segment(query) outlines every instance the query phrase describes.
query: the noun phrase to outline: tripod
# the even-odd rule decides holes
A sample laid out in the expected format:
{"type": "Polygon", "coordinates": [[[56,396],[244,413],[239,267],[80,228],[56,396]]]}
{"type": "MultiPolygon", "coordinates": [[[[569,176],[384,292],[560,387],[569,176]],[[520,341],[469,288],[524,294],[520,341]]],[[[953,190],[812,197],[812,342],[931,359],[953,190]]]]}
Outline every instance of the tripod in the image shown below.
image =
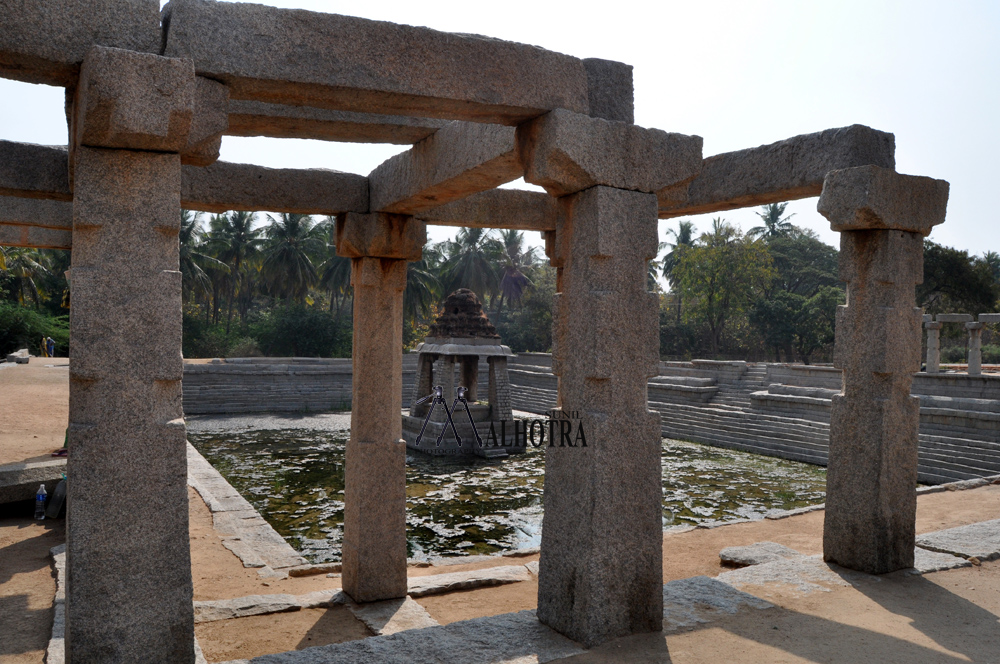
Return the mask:
{"type": "MultiPolygon", "coordinates": [[[[443,399],[443,386],[435,386],[432,393],[418,400],[414,405],[420,405],[432,399],[432,403],[423,423],[421,430],[416,439],[415,443],[418,447],[436,405],[440,404],[444,406],[448,422],[454,432],[457,443],[461,447],[462,441],[452,418],[452,414],[460,401],[464,406],[475,436],[480,447],[484,445],[476,427],[466,398],[467,388],[460,386],[456,388],[456,397],[450,410],[443,399]]],[[[438,436],[435,445],[439,447],[447,427],[444,427],[438,436]]]]}

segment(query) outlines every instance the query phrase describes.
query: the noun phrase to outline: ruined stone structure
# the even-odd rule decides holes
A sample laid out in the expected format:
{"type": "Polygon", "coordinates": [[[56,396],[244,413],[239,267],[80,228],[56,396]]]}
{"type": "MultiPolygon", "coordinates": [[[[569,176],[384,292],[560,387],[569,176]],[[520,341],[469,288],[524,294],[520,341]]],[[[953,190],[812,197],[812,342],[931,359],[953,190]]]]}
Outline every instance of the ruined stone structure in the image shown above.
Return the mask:
{"type": "Polygon", "coordinates": [[[940,371],[940,331],[944,323],[963,323],[969,335],[967,374],[972,375],[982,375],[982,332],[984,324],[1000,322],[1000,313],[985,313],[978,316],[977,322],[971,314],[939,314],[935,317],[930,315],[924,315],[924,327],[927,331],[926,372],[931,373],[936,373],[940,371]]]}
{"type": "Polygon", "coordinates": [[[402,299],[407,262],[419,258],[427,224],[520,228],[545,232],[548,256],[558,269],[554,338],[560,409],[579,416],[590,432],[588,448],[548,448],[537,619],[588,646],[626,634],[662,628],[659,416],[647,407],[647,378],[657,374],[657,300],[645,290],[646,261],[655,255],[657,219],[820,195],[820,209],[842,235],[841,275],[849,284],[849,304],[841,310],[836,346],[844,390],[833,409],[825,556],[849,567],[883,573],[912,563],[917,411],[909,396],[910,374],[919,369],[919,313],[913,309],[914,286],[920,277],[920,239],[945,216],[948,183],[894,173],[894,136],[857,125],[703,159],[701,138],[634,126],[631,67],[617,62],[570,57],[532,46],[352,17],[208,0],[152,0],[0,1],[0,77],[65,87],[69,140],[60,148],[0,142],[0,244],[73,249],[68,546],[67,655],[70,662],[193,662],[194,653],[181,388],[181,309],[177,235],[180,209],[280,211],[337,216],[337,251],[352,259],[355,328],[352,432],[347,451],[343,587],[358,602],[400,597],[406,593],[404,446],[400,436],[402,299]],[[365,176],[322,170],[272,169],[216,162],[222,134],[414,144],[365,176]],[[494,190],[522,176],[549,193],[494,190]],[[129,509],[109,509],[122,494],[129,497],[129,509]]]}
{"type": "Polygon", "coordinates": [[[502,345],[494,327],[487,318],[475,293],[463,287],[448,296],[442,306],[442,312],[431,327],[426,340],[417,347],[417,367],[412,389],[409,414],[403,416],[403,437],[410,448],[434,455],[475,455],[493,458],[504,457],[525,451],[524,437],[516,441],[513,428],[508,429],[503,423],[512,423],[511,397],[506,360],[514,355],[507,346],[502,345]],[[455,408],[449,425],[448,416],[441,404],[435,407],[432,401],[419,402],[431,394],[435,386],[443,387],[444,407],[455,408]],[[485,358],[488,368],[487,394],[481,394],[479,387],[479,369],[481,358],[485,358]],[[456,386],[467,388],[468,414],[463,404],[456,402],[456,386]],[[455,436],[456,431],[463,441],[460,446],[455,436]],[[456,367],[460,373],[456,383],[456,367]],[[423,434],[419,446],[416,439],[423,434]],[[485,403],[476,403],[485,396],[485,403]],[[493,439],[489,438],[492,423],[493,439]],[[441,444],[436,443],[440,434],[441,444]]]}

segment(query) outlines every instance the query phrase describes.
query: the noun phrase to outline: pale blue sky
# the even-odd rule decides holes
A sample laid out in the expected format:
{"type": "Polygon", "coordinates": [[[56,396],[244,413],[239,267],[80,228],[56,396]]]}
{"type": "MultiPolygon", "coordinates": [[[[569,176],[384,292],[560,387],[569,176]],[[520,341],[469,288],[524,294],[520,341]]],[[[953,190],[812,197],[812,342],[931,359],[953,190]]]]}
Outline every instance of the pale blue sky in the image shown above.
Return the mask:
{"type": "MultiPolygon", "coordinates": [[[[449,1],[350,3],[316,0],[274,0],[265,4],[343,13],[451,31],[477,33],[536,45],[580,57],[603,57],[634,65],[637,124],[704,137],[704,155],[756,146],[800,134],[857,123],[895,133],[897,171],[946,179],[952,184],[947,221],[933,232],[931,239],[975,253],[1000,249],[1000,222],[996,210],[998,159],[1000,152],[1000,1],[903,2],[717,1],[592,4],[519,0],[496,3],[449,1]]],[[[280,167],[323,167],[365,174],[401,147],[342,144],[311,141],[225,137],[222,159],[280,167]]],[[[0,139],[56,144],[66,142],[62,90],[0,80],[0,139]]],[[[795,223],[815,230],[830,244],[838,240],[815,210],[815,198],[791,203],[795,223]]],[[[752,210],[722,213],[745,230],[758,222],[752,210]]],[[[431,239],[442,239],[454,231],[439,227],[431,239]]],[[[709,218],[693,217],[700,231],[709,227],[709,218]]],[[[661,235],[677,222],[661,222],[661,235]]]]}

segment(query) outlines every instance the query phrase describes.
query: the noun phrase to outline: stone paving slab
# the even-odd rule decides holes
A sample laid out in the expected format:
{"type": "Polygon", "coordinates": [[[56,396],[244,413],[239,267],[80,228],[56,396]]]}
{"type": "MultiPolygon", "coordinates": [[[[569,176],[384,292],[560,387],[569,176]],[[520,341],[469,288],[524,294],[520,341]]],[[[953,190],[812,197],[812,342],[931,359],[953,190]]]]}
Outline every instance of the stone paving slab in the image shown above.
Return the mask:
{"type": "Polygon", "coordinates": [[[438,622],[432,618],[425,608],[409,597],[383,601],[359,605],[348,603],[348,607],[356,618],[360,620],[377,636],[393,634],[412,629],[440,626],[438,622]]]}
{"type": "Polygon", "coordinates": [[[972,566],[972,563],[963,558],[949,554],[931,551],[916,546],[915,551],[914,567],[911,571],[912,574],[924,574],[951,569],[972,566]]]}
{"type": "Polygon", "coordinates": [[[665,629],[675,629],[709,622],[722,614],[735,614],[742,608],[766,609],[774,606],[759,598],[737,589],[728,584],[706,576],[697,576],[669,582],[663,586],[663,617],[665,629]]]}
{"type": "Polygon", "coordinates": [[[414,577],[408,578],[408,594],[412,597],[419,597],[447,593],[460,590],[508,584],[531,579],[530,571],[523,565],[513,565],[487,568],[478,570],[414,577]]]}
{"type": "Polygon", "coordinates": [[[976,558],[983,562],[1000,558],[1000,519],[997,519],[939,531],[917,537],[916,542],[919,547],[932,551],[951,554],[967,558],[976,558]]]}
{"type": "Polygon", "coordinates": [[[433,662],[437,664],[514,664],[543,663],[587,652],[583,647],[538,622],[534,611],[523,611],[452,623],[445,626],[414,629],[394,634],[258,657],[250,660],[234,660],[225,664],[356,664],[362,662],[378,662],[382,664],[411,664],[415,662],[433,662]]]}
{"type": "Polygon", "coordinates": [[[329,608],[349,601],[345,594],[338,590],[329,590],[325,591],[316,591],[302,595],[280,594],[258,595],[250,595],[231,599],[194,601],[195,623],[209,622],[258,615],[295,611],[312,608],[329,608]]]}
{"type": "Polygon", "coordinates": [[[800,592],[805,594],[817,591],[829,592],[829,586],[842,587],[849,587],[850,583],[837,573],[818,556],[803,556],[798,558],[784,559],[725,572],[716,577],[718,581],[726,583],[736,588],[765,585],[773,583],[794,586],[800,592]]]}
{"type": "Polygon", "coordinates": [[[720,558],[723,563],[742,567],[767,563],[785,559],[799,558],[804,554],[783,545],[774,542],[764,541],[745,546],[726,547],[720,551],[720,558]]]}

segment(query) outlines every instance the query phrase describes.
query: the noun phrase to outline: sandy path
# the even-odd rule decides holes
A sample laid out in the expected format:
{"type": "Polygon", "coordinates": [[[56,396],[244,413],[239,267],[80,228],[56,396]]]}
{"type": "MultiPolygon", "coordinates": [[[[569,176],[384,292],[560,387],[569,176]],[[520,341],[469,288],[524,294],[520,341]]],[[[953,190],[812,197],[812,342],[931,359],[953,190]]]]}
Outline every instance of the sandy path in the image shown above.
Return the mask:
{"type": "Polygon", "coordinates": [[[68,358],[31,358],[29,364],[9,366],[0,370],[0,464],[22,461],[26,459],[44,456],[48,458],[53,450],[62,447],[68,422],[68,358]]]}

